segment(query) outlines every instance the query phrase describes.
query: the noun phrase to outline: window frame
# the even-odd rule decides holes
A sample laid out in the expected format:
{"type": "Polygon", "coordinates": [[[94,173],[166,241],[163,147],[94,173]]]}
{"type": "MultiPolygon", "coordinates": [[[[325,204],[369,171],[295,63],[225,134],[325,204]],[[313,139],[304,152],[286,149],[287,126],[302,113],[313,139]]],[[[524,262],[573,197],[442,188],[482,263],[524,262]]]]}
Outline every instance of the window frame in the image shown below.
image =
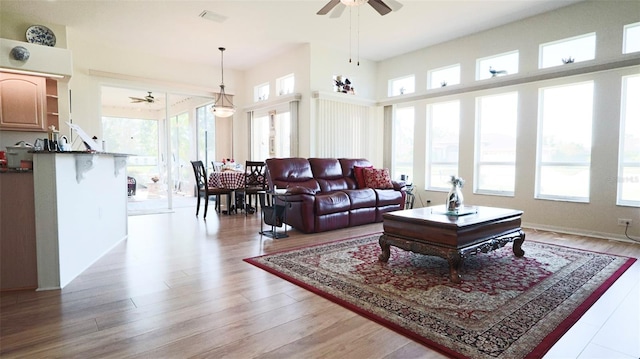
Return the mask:
{"type": "MultiPolygon", "coordinates": [[[[500,77],[514,75],[519,73],[519,64],[520,60],[519,55],[519,51],[518,49],[510,51],[501,53],[489,56],[476,59],[476,70],[475,81],[481,81],[491,79],[495,77],[500,77]],[[507,72],[506,74],[494,76],[484,77],[483,78],[481,70],[483,67],[483,63],[489,60],[509,57],[510,56],[516,54],[517,59],[515,63],[515,72],[507,72]]],[[[505,69],[499,68],[498,70],[503,70],[505,69]]]]}
{"type": "Polygon", "coordinates": [[[276,96],[282,96],[294,93],[295,91],[295,73],[290,73],[290,74],[280,77],[276,79],[276,96]],[[287,83],[291,79],[292,83],[292,84],[291,88],[288,88],[287,83]]]}
{"type": "Polygon", "coordinates": [[[450,86],[457,85],[461,83],[461,63],[456,63],[458,64],[454,64],[433,69],[428,71],[427,76],[427,90],[445,87],[446,86],[450,86]],[[433,86],[432,81],[435,74],[448,70],[457,68],[457,77],[456,82],[451,82],[453,83],[446,82],[446,85],[442,86],[442,83],[440,83],[440,86],[433,86]]]}
{"type": "Polygon", "coordinates": [[[637,78],[640,82],[640,75],[629,75],[621,77],[621,99],[620,122],[619,147],[618,164],[618,176],[616,194],[616,205],[621,206],[640,207],[640,200],[633,200],[623,199],[622,197],[625,181],[640,182],[640,178],[627,178],[624,174],[624,169],[628,167],[640,168],[640,160],[635,162],[629,161],[625,161],[624,157],[627,116],[627,108],[628,100],[631,100],[631,96],[627,94],[628,80],[632,78],[637,78]]]}
{"type": "MultiPolygon", "coordinates": [[[[410,74],[412,75],[408,75],[388,80],[388,96],[393,97],[405,95],[415,93],[415,74],[410,74]],[[412,85],[412,89],[409,91],[399,91],[399,93],[395,93],[395,84],[400,83],[405,80],[411,80],[412,85]]],[[[403,88],[400,86],[399,90],[403,88]]]]}
{"type": "Polygon", "coordinates": [[[633,23],[625,25],[624,24],[623,31],[623,44],[622,53],[625,54],[629,54],[633,53],[640,52],[640,45],[639,43],[636,50],[630,51],[627,50],[629,38],[630,29],[637,29],[638,33],[636,36],[639,38],[637,40],[640,44],[640,22],[635,22],[637,23],[633,23]]]}
{"type": "Polygon", "coordinates": [[[519,91],[510,91],[475,97],[475,114],[476,118],[475,123],[475,132],[474,136],[475,140],[474,153],[474,175],[473,194],[479,194],[513,197],[515,194],[515,186],[517,182],[515,177],[517,162],[517,137],[519,114],[519,91]],[[515,95],[514,134],[513,161],[481,161],[482,139],[482,108],[481,103],[484,98],[507,96],[509,95],[515,95]],[[484,165],[495,166],[513,166],[514,175],[511,191],[484,189],[479,188],[480,178],[480,167],[484,165]]]}
{"type": "Polygon", "coordinates": [[[432,183],[432,176],[431,174],[433,165],[450,166],[455,165],[456,169],[455,175],[459,175],[460,149],[460,129],[462,105],[462,100],[458,98],[426,104],[426,134],[425,138],[426,142],[425,169],[425,190],[443,192],[449,191],[450,186],[439,187],[432,183]],[[457,153],[457,157],[455,162],[449,161],[433,161],[433,155],[435,151],[433,149],[433,106],[449,104],[451,103],[456,103],[458,114],[457,142],[456,144],[458,148],[457,153]]]}
{"type": "Polygon", "coordinates": [[[259,84],[255,86],[254,87],[254,102],[256,102],[265,101],[269,99],[270,93],[270,83],[268,82],[264,82],[266,83],[259,84]],[[263,90],[266,89],[266,97],[262,98],[262,90],[263,90]]]}
{"type": "MultiPolygon", "coordinates": [[[[557,60],[561,63],[544,66],[543,65],[545,61],[544,54],[544,48],[547,47],[548,48],[562,44],[569,44],[585,39],[592,39],[593,43],[593,49],[589,49],[593,51],[593,57],[584,59],[574,58],[572,62],[581,62],[594,60],[596,58],[597,44],[597,36],[596,32],[592,32],[584,34],[566,38],[540,44],[539,47],[539,54],[538,69],[545,69],[564,65],[564,57],[557,60]]],[[[566,59],[567,60],[572,59],[570,52],[566,59]]]]}
{"type": "Polygon", "coordinates": [[[538,115],[536,147],[535,191],[534,194],[534,199],[559,201],[581,203],[590,203],[591,180],[590,176],[591,170],[591,151],[588,162],[583,161],[567,162],[542,161],[544,126],[544,91],[550,89],[580,85],[589,83],[591,86],[591,127],[590,150],[593,143],[593,130],[594,110],[595,102],[594,98],[595,90],[595,80],[587,80],[556,85],[541,87],[538,90],[538,115]],[[543,167],[573,167],[578,168],[583,167],[587,167],[589,173],[588,184],[588,192],[586,197],[580,196],[563,196],[552,194],[544,194],[540,193],[541,189],[541,173],[543,167]]]}

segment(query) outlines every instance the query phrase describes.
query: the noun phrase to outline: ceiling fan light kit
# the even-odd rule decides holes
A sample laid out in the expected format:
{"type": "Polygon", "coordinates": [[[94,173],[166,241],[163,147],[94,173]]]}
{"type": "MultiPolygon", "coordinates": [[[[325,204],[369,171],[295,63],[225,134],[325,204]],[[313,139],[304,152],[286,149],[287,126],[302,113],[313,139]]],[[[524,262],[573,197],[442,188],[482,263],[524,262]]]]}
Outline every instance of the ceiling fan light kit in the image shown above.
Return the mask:
{"type": "Polygon", "coordinates": [[[359,6],[364,4],[368,2],[368,0],[340,0],[341,3],[347,6],[359,6]]]}
{"type": "Polygon", "coordinates": [[[228,117],[232,116],[235,112],[236,108],[228,97],[225,92],[224,78],[223,59],[223,54],[226,49],[223,47],[219,47],[221,54],[221,71],[222,75],[221,77],[220,92],[212,108],[213,114],[217,117],[228,117]]]}

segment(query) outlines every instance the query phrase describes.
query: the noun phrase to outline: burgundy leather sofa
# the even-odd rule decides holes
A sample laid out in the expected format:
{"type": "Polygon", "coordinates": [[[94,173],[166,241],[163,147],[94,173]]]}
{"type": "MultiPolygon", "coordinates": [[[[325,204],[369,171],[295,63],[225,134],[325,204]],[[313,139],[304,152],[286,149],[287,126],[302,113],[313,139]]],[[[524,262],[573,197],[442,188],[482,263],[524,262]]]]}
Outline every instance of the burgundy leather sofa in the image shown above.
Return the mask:
{"type": "Polygon", "coordinates": [[[276,197],[276,203],[285,206],[284,222],[294,228],[306,233],[320,232],[382,221],[382,213],[404,209],[405,197],[405,183],[392,181],[394,189],[358,188],[354,173],[354,166],[366,167],[372,164],[366,159],[301,158],[272,158],[266,160],[268,181],[271,191],[275,188],[286,189],[287,196],[276,197]]]}

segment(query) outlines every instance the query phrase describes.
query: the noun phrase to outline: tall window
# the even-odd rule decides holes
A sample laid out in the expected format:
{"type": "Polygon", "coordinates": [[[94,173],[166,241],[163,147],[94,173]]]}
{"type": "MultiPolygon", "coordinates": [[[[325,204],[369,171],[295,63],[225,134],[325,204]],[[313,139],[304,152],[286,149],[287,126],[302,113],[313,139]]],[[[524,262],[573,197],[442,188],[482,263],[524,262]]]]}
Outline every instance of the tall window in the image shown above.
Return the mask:
{"type": "Polygon", "coordinates": [[[415,76],[411,75],[407,76],[390,80],[389,79],[388,95],[389,97],[402,95],[416,92],[415,91],[415,76]]]}
{"type": "Polygon", "coordinates": [[[451,175],[458,175],[459,141],[460,107],[460,102],[457,100],[454,101],[437,103],[427,105],[427,141],[426,188],[432,190],[448,190],[450,186],[448,182],[451,175]]]}
{"type": "Polygon", "coordinates": [[[566,63],[580,62],[594,59],[596,48],[596,32],[543,44],[540,45],[540,51],[539,68],[545,68],[562,65],[566,63]]]}
{"type": "Polygon", "coordinates": [[[583,202],[589,202],[591,149],[592,129],[593,95],[594,83],[592,81],[561,86],[544,88],[539,90],[539,122],[537,152],[536,189],[535,198],[583,202]]]}
{"type": "Polygon", "coordinates": [[[640,75],[624,77],[622,83],[622,102],[621,117],[618,183],[617,204],[640,207],[640,101],[640,75]]]}
{"type": "Polygon", "coordinates": [[[291,117],[289,111],[278,112],[277,110],[272,110],[267,113],[263,112],[254,115],[251,124],[251,160],[258,161],[263,161],[268,158],[277,157],[290,157],[291,139],[291,117]]]}
{"type": "Polygon", "coordinates": [[[460,84],[460,63],[455,65],[449,66],[428,71],[428,89],[438,88],[453,85],[460,84]]]}
{"type": "Polygon", "coordinates": [[[398,180],[402,174],[409,176],[410,182],[413,177],[413,160],[414,138],[414,129],[415,111],[414,107],[405,107],[396,109],[393,124],[393,153],[392,176],[398,180]]]}
{"type": "Polygon", "coordinates": [[[211,109],[213,104],[207,104],[209,105],[201,106],[196,108],[197,134],[197,158],[204,162],[205,166],[209,166],[216,157],[215,154],[215,132],[214,117],[211,109]]]}
{"type": "Polygon", "coordinates": [[[640,51],[640,22],[636,23],[630,24],[624,26],[624,30],[623,53],[627,54],[640,51]]]}
{"type": "Polygon", "coordinates": [[[518,92],[513,92],[504,94],[480,97],[476,99],[476,114],[477,118],[476,135],[476,161],[474,191],[478,193],[487,193],[507,195],[513,195],[515,182],[516,147],[518,108],[518,92]]]}

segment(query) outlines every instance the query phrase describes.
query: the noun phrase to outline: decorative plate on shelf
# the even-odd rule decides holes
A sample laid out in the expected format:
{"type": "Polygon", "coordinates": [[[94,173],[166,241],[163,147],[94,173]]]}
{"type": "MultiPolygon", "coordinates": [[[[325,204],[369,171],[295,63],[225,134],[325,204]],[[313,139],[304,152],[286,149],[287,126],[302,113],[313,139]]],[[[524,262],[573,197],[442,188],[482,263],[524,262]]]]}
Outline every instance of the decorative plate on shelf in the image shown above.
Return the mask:
{"type": "Polygon", "coordinates": [[[26,34],[26,40],[30,43],[54,47],[56,43],[56,39],[55,35],[52,30],[42,25],[32,25],[27,29],[26,34]]]}

